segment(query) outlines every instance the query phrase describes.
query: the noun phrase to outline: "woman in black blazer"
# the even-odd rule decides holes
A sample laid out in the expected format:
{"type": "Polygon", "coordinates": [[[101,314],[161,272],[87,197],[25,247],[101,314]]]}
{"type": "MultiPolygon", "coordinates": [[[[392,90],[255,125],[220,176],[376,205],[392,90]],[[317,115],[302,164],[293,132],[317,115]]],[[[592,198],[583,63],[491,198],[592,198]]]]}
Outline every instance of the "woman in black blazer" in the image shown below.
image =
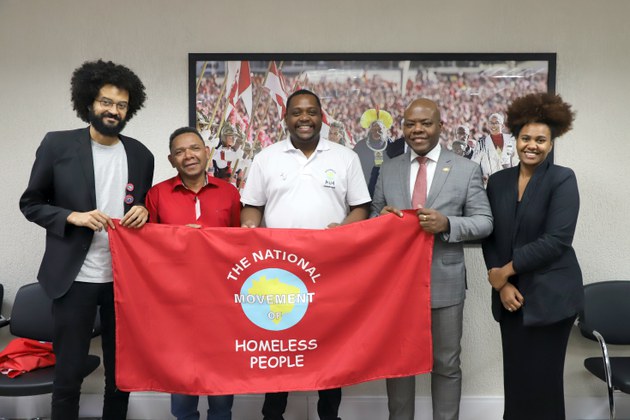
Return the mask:
{"type": "Polygon", "coordinates": [[[483,243],[483,252],[488,272],[488,279],[493,288],[492,297],[493,315],[500,324],[503,352],[504,389],[505,395],[504,420],[545,420],[565,419],[563,385],[563,367],[569,335],[577,313],[583,305],[582,276],[572,244],[579,208],[579,196],[575,174],[570,169],[555,165],[548,158],[556,138],[570,130],[574,116],[570,106],[557,95],[543,93],[527,95],[514,101],[508,110],[508,126],[516,138],[516,147],[520,162],[519,166],[500,171],[490,176],[487,191],[494,218],[494,231],[483,243]]]}

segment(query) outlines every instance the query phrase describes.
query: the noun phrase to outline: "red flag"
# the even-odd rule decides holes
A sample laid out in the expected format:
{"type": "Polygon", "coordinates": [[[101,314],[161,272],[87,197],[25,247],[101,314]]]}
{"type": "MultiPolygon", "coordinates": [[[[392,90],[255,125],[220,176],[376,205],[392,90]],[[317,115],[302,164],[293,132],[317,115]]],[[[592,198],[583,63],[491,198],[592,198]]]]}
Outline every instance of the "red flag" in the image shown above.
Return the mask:
{"type": "MultiPolygon", "coordinates": [[[[238,100],[238,94],[237,96],[238,90],[238,84],[234,83],[236,84],[233,84],[230,90],[228,97],[228,103],[233,107],[235,107],[238,100]]],[[[229,111],[228,114],[229,116],[229,111]]]]}
{"type": "Polygon", "coordinates": [[[226,102],[226,109],[225,114],[226,120],[229,118],[230,114],[235,107],[238,100],[238,84],[240,68],[240,61],[227,61],[226,63],[225,78],[227,79],[226,84],[226,88],[225,92],[227,93],[226,102]]]}
{"type": "Polygon", "coordinates": [[[237,93],[238,95],[238,84],[234,83],[231,87],[227,97],[226,108],[225,116],[227,121],[230,117],[231,112],[232,114],[232,110],[236,108],[236,103],[238,100],[237,93]]]}
{"type": "Polygon", "coordinates": [[[227,119],[231,113],[237,106],[238,101],[242,100],[248,115],[252,116],[252,87],[249,63],[248,61],[228,61],[226,68],[226,76],[228,79],[227,88],[228,94],[225,114],[227,119]]]}
{"type": "Polygon", "coordinates": [[[430,371],[432,364],[430,325],[430,272],[433,236],[422,231],[413,212],[406,212],[403,218],[391,215],[325,230],[220,228],[195,229],[183,226],[148,224],[140,230],[120,228],[110,231],[110,243],[113,260],[117,329],[116,381],[119,388],[128,391],[156,391],[202,395],[237,394],[334,388],[382,378],[414,375],[430,371]]]}
{"type": "Polygon", "coordinates": [[[283,118],[286,111],[286,101],[288,96],[285,88],[281,72],[277,67],[275,61],[272,61],[264,86],[269,92],[273,101],[275,102],[280,117],[283,118]]]}
{"type": "Polygon", "coordinates": [[[251,118],[252,114],[252,86],[249,63],[248,61],[241,61],[238,84],[238,97],[242,100],[247,113],[251,118]]]}

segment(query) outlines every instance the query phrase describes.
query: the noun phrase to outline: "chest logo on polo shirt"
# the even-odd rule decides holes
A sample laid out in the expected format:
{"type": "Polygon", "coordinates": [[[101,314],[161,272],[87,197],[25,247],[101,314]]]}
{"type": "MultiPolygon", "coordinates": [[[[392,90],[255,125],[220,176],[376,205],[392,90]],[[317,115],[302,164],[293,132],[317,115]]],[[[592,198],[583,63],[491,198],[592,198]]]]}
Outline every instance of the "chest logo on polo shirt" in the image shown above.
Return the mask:
{"type": "Polygon", "coordinates": [[[325,174],[324,187],[329,188],[335,188],[336,174],[336,172],[332,169],[328,169],[324,172],[325,174]]]}

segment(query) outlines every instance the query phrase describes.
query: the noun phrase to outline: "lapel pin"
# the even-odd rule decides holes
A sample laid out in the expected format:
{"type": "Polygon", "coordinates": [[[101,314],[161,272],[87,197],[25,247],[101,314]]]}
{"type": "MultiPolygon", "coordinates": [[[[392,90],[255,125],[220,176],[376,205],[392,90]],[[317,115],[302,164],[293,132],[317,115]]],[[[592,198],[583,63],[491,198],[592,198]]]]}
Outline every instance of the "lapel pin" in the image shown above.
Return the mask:
{"type": "Polygon", "coordinates": [[[450,168],[449,167],[445,167],[441,170],[444,172],[449,172],[450,170],[450,168]]]}
{"type": "Polygon", "coordinates": [[[135,188],[133,184],[132,183],[128,183],[126,186],[126,191],[130,192],[134,191],[134,187],[135,188]]]}
{"type": "Polygon", "coordinates": [[[125,204],[131,205],[134,201],[134,197],[131,195],[129,194],[125,196],[124,200],[125,204]]]}

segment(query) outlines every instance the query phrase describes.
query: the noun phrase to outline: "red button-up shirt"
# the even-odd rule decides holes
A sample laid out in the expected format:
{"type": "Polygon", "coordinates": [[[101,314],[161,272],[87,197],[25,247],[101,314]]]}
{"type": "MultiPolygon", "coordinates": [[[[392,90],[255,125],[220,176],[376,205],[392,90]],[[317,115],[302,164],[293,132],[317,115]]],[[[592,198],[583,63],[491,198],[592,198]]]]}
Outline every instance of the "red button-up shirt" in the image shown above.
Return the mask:
{"type": "Polygon", "coordinates": [[[149,212],[149,222],[156,223],[181,225],[196,224],[206,227],[235,227],[240,226],[240,196],[237,189],[229,183],[220,179],[208,176],[208,183],[197,193],[186,188],[178,175],[177,176],[154,185],[148,192],[146,198],[146,207],[149,212]]]}

